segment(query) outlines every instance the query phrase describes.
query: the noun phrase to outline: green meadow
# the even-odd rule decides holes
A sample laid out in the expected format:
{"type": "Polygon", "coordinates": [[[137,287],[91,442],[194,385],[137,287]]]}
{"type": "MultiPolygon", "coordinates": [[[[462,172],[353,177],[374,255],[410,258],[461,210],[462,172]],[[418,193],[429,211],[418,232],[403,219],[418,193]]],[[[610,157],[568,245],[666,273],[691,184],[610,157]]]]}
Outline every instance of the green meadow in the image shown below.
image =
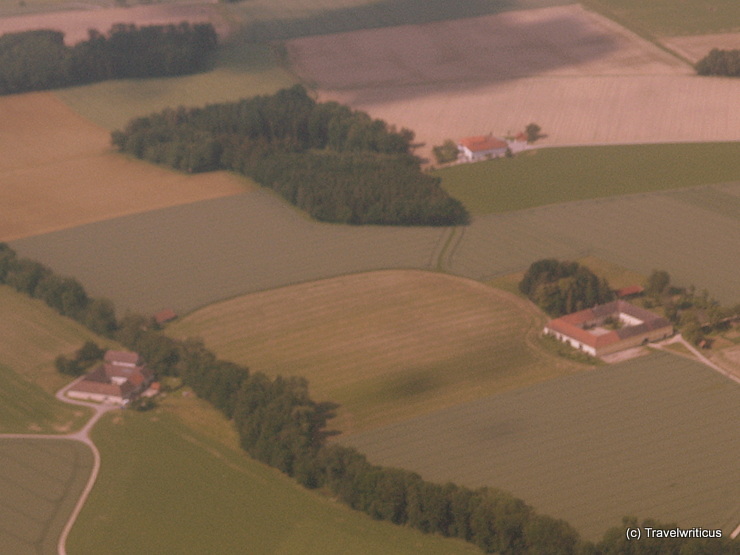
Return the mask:
{"type": "Polygon", "coordinates": [[[450,272],[485,281],[524,270],[535,260],[548,257],[575,259],[592,256],[644,275],[649,275],[653,269],[664,269],[670,273],[673,283],[685,286],[694,285],[700,290],[705,288],[726,306],[738,302],[737,269],[740,265],[740,254],[735,246],[740,243],[740,183],[659,193],[649,193],[558,204],[503,214],[493,214],[476,218],[451,256],[450,272]]]}
{"type": "Polygon", "coordinates": [[[84,117],[110,130],[122,128],[132,118],[145,115],[170,107],[203,105],[237,100],[241,98],[273,93],[278,90],[292,85],[297,81],[281,64],[279,51],[270,45],[248,43],[236,38],[228,41],[222,46],[211,70],[204,73],[179,77],[113,80],[94,84],[57,90],[55,94],[69,106],[84,117]]]}
{"type": "Polygon", "coordinates": [[[165,400],[160,409],[146,413],[127,411],[107,416],[93,429],[93,438],[101,452],[102,464],[98,480],[70,535],[67,545],[69,553],[99,553],[102,547],[107,554],[160,553],[278,554],[283,553],[323,554],[446,554],[479,552],[472,546],[459,541],[424,535],[416,531],[373,520],[317,493],[306,490],[278,472],[253,461],[237,448],[235,433],[228,422],[203,403],[192,397],[178,397],[165,400]]]}
{"type": "Polygon", "coordinates": [[[0,466],[3,474],[0,478],[0,513],[2,517],[0,529],[0,553],[16,555],[56,555],[58,539],[89,478],[93,463],[93,455],[89,447],[78,441],[62,439],[1,439],[0,444],[0,466]]]}
{"type": "Polygon", "coordinates": [[[648,1],[636,0],[584,0],[583,4],[596,10],[639,32],[648,32],[655,35],[669,36],[688,35],[728,32],[737,32],[740,28],[740,4],[734,0],[652,0],[648,1]]]}
{"type": "Polygon", "coordinates": [[[740,180],[740,142],[729,143],[661,144],[544,148],[525,152],[514,157],[453,166],[435,171],[448,193],[462,202],[472,213],[480,215],[518,210],[556,203],[683,188],[740,180]]]}
{"type": "Polygon", "coordinates": [[[740,453],[737,424],[740,413],[740,386],[695,361],[667,353],[656,354],[496,395],[383,428],[339,439],[367,454],[371,462],[415,470],[428,480],[443,482],[448,480],[474,487],[488,485],[511,491],[541,512],[566,520],[588,538],[596,539],[627,515],[673,522],[686,527],[721,528],[728,535],[740,521],[740,482],[735,474],[740,453]]]}

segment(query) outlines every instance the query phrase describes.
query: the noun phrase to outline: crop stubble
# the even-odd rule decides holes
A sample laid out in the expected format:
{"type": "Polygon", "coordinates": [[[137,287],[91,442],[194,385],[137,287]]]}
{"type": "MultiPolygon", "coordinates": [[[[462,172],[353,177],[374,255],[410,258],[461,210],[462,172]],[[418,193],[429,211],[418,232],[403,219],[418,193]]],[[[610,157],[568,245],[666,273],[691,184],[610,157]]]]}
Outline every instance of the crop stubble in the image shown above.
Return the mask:
{"type": "Polygon", "coordinates": [[[0,239],[5,241],[138,212],[243,192],[247,186],[245,180],[222,172],[191,176],[112,153],[108,132],[84,120],[49,92],[0,97],[0,209],[0,239]]]}
{"type": "Polygon", "coordinates": [[[346,276],[248,295],[201,309],[170,327],[171,333],[180,337],[199,336],[223,358],[247,364],[252,370],[275,375],[299,375],[308,378],[313,396],[341,403],[340,418],[335,424],[340,430],[363,429],[507,389],[575,370],[579,366],[552,358],[532,347],[532,334],[541,324],[540,318],[523,300],[475,282],[441,274],[416,271],[384,271],[346,276]]]}

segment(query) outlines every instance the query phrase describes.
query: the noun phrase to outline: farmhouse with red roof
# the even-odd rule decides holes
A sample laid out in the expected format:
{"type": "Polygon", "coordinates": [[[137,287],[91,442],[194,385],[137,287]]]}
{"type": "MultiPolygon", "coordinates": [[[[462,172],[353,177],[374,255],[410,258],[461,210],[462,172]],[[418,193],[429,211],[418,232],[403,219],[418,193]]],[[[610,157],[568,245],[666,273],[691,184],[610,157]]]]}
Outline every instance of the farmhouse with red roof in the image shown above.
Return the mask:
{"type": "Polygon", "coordinates": [[[618,300],[606,304],[600,305],[561,317],[548,322],[544,329],[544,333],[587,353],[593,356],[601,356],[663,339],[673,334],[673,326],[668,320],[649,311],[622,300],[618,300]]]}
{"type": "Polygon", "coordinates": [[[108,350],[105,354],[103,363],[98,366],[68,390],[67,395],[72,398],[113,404],[124,405],[145,391],[154,378],[153,372],[146,367],[143,361],[137,353],[122,351],[108,350]]]}
{"type": "Polygon", "coordinates": [[[474,136],[461,139],[458,144],[461,159],[465,161],[476,161],[485,159],[502,157],[506,155],[509,145],[503,140],[490,134],[483,136],[474,136]]]}

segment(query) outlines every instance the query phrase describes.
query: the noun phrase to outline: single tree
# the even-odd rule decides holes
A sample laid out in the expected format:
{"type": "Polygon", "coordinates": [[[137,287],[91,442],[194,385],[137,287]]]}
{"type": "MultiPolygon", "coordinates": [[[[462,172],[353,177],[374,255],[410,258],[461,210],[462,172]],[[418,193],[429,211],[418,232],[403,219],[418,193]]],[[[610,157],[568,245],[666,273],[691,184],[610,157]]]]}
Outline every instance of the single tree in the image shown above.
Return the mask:
{"type": "Polygon", "coordinates": [[[527,141],[531,143],[536,141],[540,137],[541,127],[535,123],[531,123],[525,127],[525,132],[527,137],[527,141]]]}

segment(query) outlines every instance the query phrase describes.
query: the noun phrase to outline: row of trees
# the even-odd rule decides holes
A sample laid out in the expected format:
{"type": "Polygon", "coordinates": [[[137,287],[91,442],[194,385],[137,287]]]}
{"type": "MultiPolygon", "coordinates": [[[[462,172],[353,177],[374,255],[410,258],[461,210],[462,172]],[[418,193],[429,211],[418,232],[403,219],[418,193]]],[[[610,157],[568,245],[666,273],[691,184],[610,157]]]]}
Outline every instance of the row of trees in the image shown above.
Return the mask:
{"type": "Polygon", "coordinates": [[[740,49],[728,50],[721,50],[714,47],[710,53],[698,62],[695,67],[698,75],[714,75],[740,77],[740,49]]]}
{"type": "Polygon", "coordinates": [[[646,283],[645,292],[648,297],[645,303],[648,308],[656,305],[662,307],[666,317],[681,330],[682,336],[687,340],[695,344],[701,343],[710,333],[724,329],[734,320],[740,318],[740,304],[730,307],[722,306],[720,302],[710,296],[709,292],[705,289],[698,292],[694,286],[684,287],[672,285],[669,273],[663,270],[653,270],[646,283]]]}
{"type": "Polygon", "coordinates": [[[519,290],[549,315],[557,317],[588,308],[614,300],[614,294],[606,280],[595,275],[590,269],[575,262],[561,261],[554,259],[544,259],[532,263],[519,284],[519,290]]]}
{"type": "Polygon", "coordinates": [[[204,70],[217,45],[217,36],[212,24],[193,24],[184,22],[178,25],[136,27],[135,25],[115,24],[106,35],[91,29],[88,39],[73,46],[65,45],[63,32],[48,30],[37,30],[6,34],[0,37],[0,94],[9,94],[63,87],[119,78],[140,78],[189,74],[204,70]]]}
{"type": "Polygon", "coordinates": [[[155,163],[167,165],[186,172],[200,172],[223,169],[239,172],[276,191],[290,202],[306,211],[318,220],[354,224],[418,225],[456,225],[469,223],[469,215],[460,202],[452,198],[441,188],[439,179],[422,173],[418,160],[408,152],[414,133],[405,129],[397,131],[382,121],[334,102],[316,103],[302,86],[297,85],[272,95],[192,109],[179,108],[132,120],[125,129],[112,133],[112,143],[118,150],[155,163]]]}
{"type": "MultiPolygon", "coordinates": [[[[326,442],[333,433],[326,427],[338,405],[329,402],[319,403],[311,400],[306,380],[302,378],[270,378],[260,373],[252,373],[246,367],[219,359],[197,339],[177,340],[164,335],[152,319],[129,313],[102,333],[140,354],[160,377],[176,376],[235,423],[243,449],[255,458],[281,470],[307,487],[320,488],[352,507],[379,519],[448,537],[460,538],[478,545],[484,552],[506,554],[531,553],[601,555],[628,553],[675,554],[740,554],[740,541],[708,539],[646,541],[625,544],[624,528],[614,527],[598,545],[583,541],[567,522],[538,514],[522,501],[506,493],[490,488],[469,489],[450,483],[442,485],[425,481],[414,472],[371,465],[362,454],[351,448],[326,442]]],[[[40,264],[20,258],[6,245],[0,243],[0,281],[29,294],[14,278],[18,267],[40,264]]],[[[101,354],[95,345],[86,345],[75,354],[75,359],[88,360],[101,354]]],[[[43,297],[48,304],[59,311],[61,305],[51,297],[43,297]]],[[[636,525],[636,521],[625,520],[624,525],[636,525]]],[[[656,528],[662,527],[657,523],[644,522],[656,528]]]]}

